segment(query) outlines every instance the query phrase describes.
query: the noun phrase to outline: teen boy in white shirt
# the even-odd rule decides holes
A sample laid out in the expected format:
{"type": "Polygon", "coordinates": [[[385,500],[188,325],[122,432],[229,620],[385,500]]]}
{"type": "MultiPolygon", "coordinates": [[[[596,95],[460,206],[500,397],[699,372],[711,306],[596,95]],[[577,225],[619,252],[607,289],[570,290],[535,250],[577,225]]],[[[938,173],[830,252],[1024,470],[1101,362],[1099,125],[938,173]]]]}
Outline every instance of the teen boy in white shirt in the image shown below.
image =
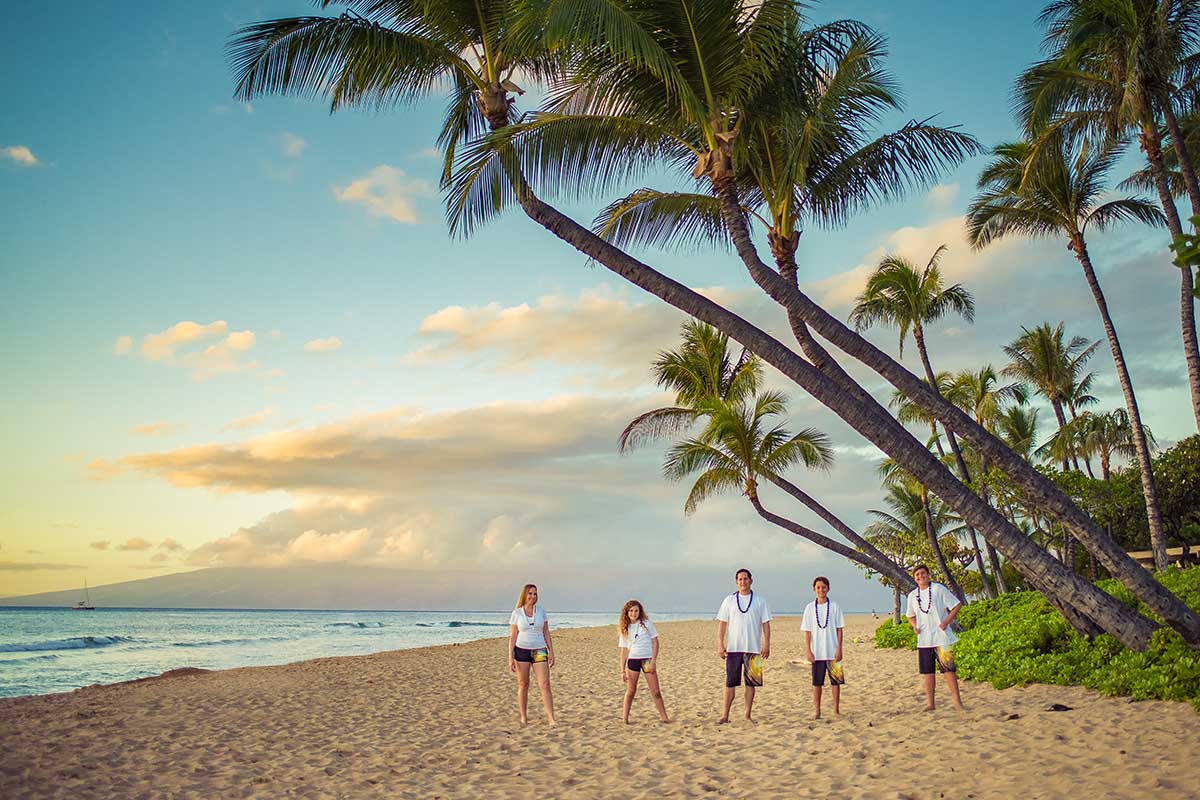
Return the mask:
{"type": "Polygon", "coordinates": [[[805,632],[806,654],[812,668],[814,719],[820,719],[823,687],[827,673],[830,681],[835,716],[840,714],[840,687],[845,683],[841,664],[843,647],[844,617],[840,606],[827,596],[830,586],[828,578],[819,576],[812,581],[816,599],[805,607],[801,629],[805,632]]]}
{"type": "Polygon", "coordinates": [[[749,569],[738,569],[735,575],[738,591],[724,598],[717,616],[719,621],[718,636],[719,656],[726,662],[726,685],[721,723],[727,723],[737,687],[745,680],[745,717],[751,721],[756,688],[763,685],[762,662],[770,656],[770,611],[766,600],[752,591],[752,576],[749,569]]]}
{"type": "Polygon", "coordinates": [[[943,585],[931,582],[930,571],[926,565],[918,565],[912,574],[918,588],[908,594],[906,615],[917,636],[919,670],[923,678],[927,711],[934,711],[936,679],[934,665],[944,676],[956,709],[963,710],[955,669],[953,646],[958,637],[950,627],[963,603],[943,585]]]}

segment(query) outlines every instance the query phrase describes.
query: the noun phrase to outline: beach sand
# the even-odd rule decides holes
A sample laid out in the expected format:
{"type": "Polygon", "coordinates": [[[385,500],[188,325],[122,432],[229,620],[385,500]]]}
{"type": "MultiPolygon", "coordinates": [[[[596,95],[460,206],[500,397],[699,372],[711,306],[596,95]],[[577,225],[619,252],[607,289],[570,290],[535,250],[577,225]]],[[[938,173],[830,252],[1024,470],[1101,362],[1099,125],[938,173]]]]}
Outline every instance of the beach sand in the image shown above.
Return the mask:
{"type": "Polygon", "coordinates": [[[967,713],[954,711],[939,677],[938,711],[924,714],[914,652],[874,649],[869,639],[877,622],[863,615],[847,617],[842,717],[812,721],[810,669],[790,661],[802,658],[798,618],[778,618],[753,725],[742,720],[740,690],[732,724],[717,726],[724,669],[716,654],[714,622],[662,623],[659,671],[673,724],[659,724],[643,683],[628,728],[619,722],[621,695],[614,627],[557,632],[553,684],[559,728],[545,727],[536,681],[531,691],[529,727],[517,724],[514,680],[507,668],[504,640],[214,672],[183,671],[158,678],[55,695],[0,700],[0,798],[219,798],[264,797],[334,798],[781,797],[907,798],[1185,798],[1200,794],[1200,722],[1189,704],[1105,698],[1083,689],[1042,685],[998,691],[985,684],[963,683],[967,713]],[[1048,712],[1051,702],[1074,707],[1070,712],[1048,712]]]}

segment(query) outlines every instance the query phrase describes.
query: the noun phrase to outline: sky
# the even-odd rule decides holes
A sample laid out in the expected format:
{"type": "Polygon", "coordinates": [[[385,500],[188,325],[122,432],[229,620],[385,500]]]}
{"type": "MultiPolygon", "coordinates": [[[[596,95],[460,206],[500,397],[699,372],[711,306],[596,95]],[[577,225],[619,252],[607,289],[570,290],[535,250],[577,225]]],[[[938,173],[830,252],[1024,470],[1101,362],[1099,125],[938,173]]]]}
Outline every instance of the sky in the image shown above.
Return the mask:
{"type": "MultiPolygon", "coordinates": [[[[680,581],[716,570],[768,564],[779,573],[775,593],[801,602],[814,574],[831,574],[849,609],[884,605],[889,595],[841,560],[760,521],[742,497],[714,498],[689,518],[682,513],[688,487],[660,478],[661,447],[618,457],[616,437],[631,417],[669,401],[651,382],[648,362],[675,342],[681,315],[607,273],[512,212],[466,240],[449,236],[443,217],[434,146],[442,99],[394,110],[329,112],[322,100],[271,97],[238,103],[223,46],[238,26],[269,18],[313,13],[305,2],[127,3],[119,15],[93,3],[33,4],[0,33],[0,298],[0,368],[0,596],[116,582],[211,566],[376,565],[428,570],[523,570],[545,588],[584,566],[614,581],[645,568],[674,570],[680,581]]],[[[944,242],[946,279],[964,284],[978,300],[975,324],[951,319],[930,331],[931,356],[937,370],[1005,364],[1001,348],[1026,326],[1065,320],[1070,333],[1099,339],[1103,331],[1079,270],[1062,241],[1007,241],[975,254],[965,244],[962,220],[982,158],[948,172],[937,186],[858,216],[842,231],[805,231],[798,256],[801,280],[813,296],[844,319],[870,268],[892,252],[922,263],[944,242]]],[[[992,145],[1016,135],[1008,104],[1012,79],[1038,55],[1037,2],[997,4],[839,2],[815,7],[814,18],[855,17],[884,32],[907,107],[888,123],[933,116],[992,145]]],[[[1146,421],[1164,444],[1192,433],[1178,325],[1178,278],[1161,231],[1126,227],[1091,240],[1093,255],[1126,350],[1146,421]]],[[[793,427],[817,426],[833,437],[839,458],[832,471],[791,476],[855,527],[880,505],[875,449],[791,385],[793,427]]],[[[641,253],[653,265],[783,335],[784,322],[728,253],[641,253]]],[[[1106,348],[1093,359],[1102,410],[1122,402],[1106,348]]],[[[816,519],[784,497],[764,491],[766,507],[823,530],[816,519]]],[[[569,210],[585,223],[613,196],[571,203],[569,210]]],[[[895,333],[880,330],[870,338],[895,353],[895,333]]],[[[856,370],[881,397],[879,382],[856,370]]]]}

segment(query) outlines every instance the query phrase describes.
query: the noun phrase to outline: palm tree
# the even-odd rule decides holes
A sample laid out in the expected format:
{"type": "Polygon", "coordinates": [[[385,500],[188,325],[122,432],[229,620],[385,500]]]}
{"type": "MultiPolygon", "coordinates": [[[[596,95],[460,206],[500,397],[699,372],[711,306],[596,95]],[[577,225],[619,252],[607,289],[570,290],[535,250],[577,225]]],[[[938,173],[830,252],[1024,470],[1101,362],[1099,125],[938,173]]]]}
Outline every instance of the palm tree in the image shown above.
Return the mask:
{"type": "MultiPolygon", "coordinates": [[[[969,291],[960,284],[944,286],[939,261],[947,246],[941,245],[933,254],[923,269],[919,270],[908,260],[895,255],[885,257],[870,276],[850,315],[850,321],[861,331],[878,324],[896,327],[899,333],[899,354],[902,358],[904,345],[911,331],[928,384],[937,392],[937,379],[931,364],[925,339],[925,326],[950,314],[958,314],[969,322],[974,320],[974,301],[969,291]]],[[[947,438],[964,481],[970,481],[970,476],[953,432],[947,428],[947,438]]]]}
{"type": "Polygon", "coordinates": [[[879,466],[878,470],[885,488],[891,493],[896,490],[906,494],[913,500],[909,529],[915,532],[923,529],[925,533],[925,546],[934,559],[950,590],[961,600],[966,601],[967,596],[951,568],[941,541],[944,504],[931,494],[923,484],[901,468],[891,459],[885,459],[879,466]]]}
{"type": "MultiPolygon", "coordinates": [[[[1001,385],[999,378],[993,367],[989,364],[975,372],[965,371],[958,373],[953,383],[951,396],[954,401],[974,416],[976,422],[992,433],[996,433],[1002,415],[1009,404],[1024,405],[1027,401],[1027,390],[1023,383],[1017,382],[1001,385]]],[[[1000,593],[1008,593],[1000,567],[999,558],[993,546],[987,542],[988,559],[1000,593]]],[[[985,478],[991,468],[986,454],[980,454],[980,471],[985,478]]],[[[985,501],[989,499],[986,478],[980,482],[985,501]]]]}
{"type": "Polygon", "coordinates": [[[996,423],[999,434],[1009,447],[1028,462],[1032,461],[1033,452],[1037,444],[1038,410],[1015,405],[1007,407],[997,418],[996,423]]]}
{"type": "MultiPolygon", "coordinates": [[[[1136,439],[1127,413],[1119,408],[1104,414],[1095,414],[1091,412],[1085,412],[1077,419],[1082,446],[1099,458],[1101,467],[1101,479],[1106,481],[1110,480],[1113,457],[1136,458],[1136,439]]],[[[1143,434],[1151,449],[1157,449],[1157,443],[1149,427],[1144,427],[1143,434]]]]}
{"type": "Polygon", "coordinates": [[[708,498],[731,491],[741,491],[764,520],[895,579],[905,572],[884,556],[884,563],[821,535],[791,520],[770,512],[762,505],[758,492],[759,479],[776,480],[786,470],[798,464],[817,469],[828,469],[834,458],[828,438],[817,429],[807,428],[794,434],[773,419],[786,414],[786,399],[781,393],[768,391],[738,403],[711,401],[704,404],[705,428],[698,436],[681,440],[669,448],[664,461],[664,476],[677,482],[698,472],[684,506],[685,513],[691,515],[708,498]]]}
{"type": "MultiPolygon", "coordinates": [[[[867,511],[875,520],[864,530],[868,536],[899,558],[911,569],[929,553],[930,537],[938,541],[939,546],[933,553],[940,570],[953,569],[952,564],[936,554],[957,550],[956,532],[962,529],[961,521],[943,503],[921,491],[920,485],[910,479],[900,479],[887,484],[884,500],[889,510],[871,509],[867,511]]],[[[947,577],[947,586],[960,585],[953,572],[943,572],[947,577]]]]}
{"type": "MultiPolygon", "coordinates": [[[[714,410],[724,412],[731,407],[741,407],[755,399],[762,382],[762,363],[744,350],[737,360],[732,359],[728,345],[728,337],[703,323],[688,321],[681,326],[682,344],[678,350],[660,352],[652,366],[658,384],[675,392],[675,405],[651,410],[640,415],[628,424],[619,437],[618,451],[624,453],[652,440],[679,434],[711,415],[714,410]]],[[[833,527],[867,557],[859,562],[907,590],[914,587],[911,576],[814,498],[778,473],[768,472],[762,476],[802,503],[833,527]]],[[[831,540],[806,529],[802,535],[822,546],[831,540]]]]}
{"type": "Polygon", "coordinates": [[[1001,145],[994,150],[995,159],[984,169],[979,181],[980,194],[972,201],[968,214],[968,231],[974,248],[981,248],[1008,234],[1037,237],[1064,236],[1079,262],[1103,323],[1135,437],[1156,568],[1161,570],[1167,567],[1165,538],[1148,446],[1143,435],[1139,407],[1117,332],[1087,248],[1085,234],[1090,226],[1102,230],[1120,221],[1136,220],[1153,225],[1162,224],[1162,212],[1141,198],[1127,197],[1102,202],[1106,175],[1120,153],[1114,148],[1098,150],[1083,145],[1073,146],[1063,138],[1055,149],[1045,148],[1039,156],[1031,158],[1028,144],[1020,142],[1001,145]]]}
{"type": "MultiPolygon", "coordinates": [[[[1169,232],[1176,240],[1183,232],[1162,150],[1161,118],[1174,147],[1181,176],[1195,214],[1200,214],[1200,191],[1186,137],[1175,112],[1180,81],[1193,81],[1197,65],[1196,48],[1200,26],[1200,5],[1184,0],[1057,0],[1046,7],[1041,18],[1046,27],[1050,57],[1029,69],[1018,82],[1019,108],[1029,133],[1044,139],[1061,131],[1087,134],[1111,145],[1133,130],[1147,159],[1169,232]]],[[[1192,270],[1181,268],[1181,326],[1195,420],[1200,427],[1200,343],[1197,338],[1192,270]]]]}
{"type": "MultiPolygon", "coordinates": [[[[545,187],[591,187],[596,177],[619,175],[672,158],[698,160],[696,149],[667,147],[655,127],[671,109],[705,109],[693,101],[714,96],[700,75],[737,72],[734,88],[770,84],[756,68],[707,69],[717,64],[739,64],[741,59],[710,60],[710,53],[752,51],[751,66],[783,63],[779,54],[793,49],[799,16],[794,2],[765,0],[751,16],[734,0],[698,0],[679,3],[582,0],[571,3],[551,3],[543,30],[529,25],[517,41],[534,42],[556,55],[571,52],[570,64],[578,63],[578,51],[597,53],[624,68],[629,81],[593,82],[622,106],[601,125],[596,120],[573,121],[558,148],[545,146],[553,137],[526,145],[524,125],[508,125],[455,151],[455,172],[447,181],[451,217],[471,220],[459,230],[493,219],[514,201],[533,221],[609,270],[695,318],[708,322],[754,351],[915,474],[975,525],[989,532],[1012,562],[1082,629],[1089,627],[1082,611],[1131,648],[1144,648],[1154,627],[1152,623],[1056,565],[1055,561],[960,484],[882,408],[864,399],[861,387],[830,379],[826,372],[801,358],[759,328],[609,244],[541,199],[527,178],[551,176],[545,187]],[[770,41],[779,29],[788,32],[780,41],[770,41]],[[587,155],[572,162],[562,152],[587,155]]],[[[991,448],[996,464],[1024,488],[1042,497],[1047,511],[1101,549],[1106,566],[1186,638],[1200,640],[1200,619],[1156,582],[1147,579],[1132,561],[1058,490],[948,404],[931,395],[924,384],[797,291],[790,291],[774,272],[751,262],[752,244],[742,234],[745,222],[726,218],[735,246],[758,280],[766,281],[771,295],[841,349],[866,362],[896,386],[961,427],[978,447],[991,448]]],[[[287,65],[272,69],[279,79],[262,90],[284,93],[301,88],[334,96],[339,86],[363,84],[374,73],[374,86],[392,89],[377,94],[379,104],[391,105],[434,90],[433,84],[409,81],[408,76],[431,74],[405,37],[334,37],[293,46],[289,39],[262,37],[260,59],[287,65]],[[371,65],[389,64],[390,80],[371,65]]],[[[430,2],[385,6],[363,0],[352,5],[370,29],[395,27],[397,8],[410,9],[419,24],[430,2]]],[[[728,113],[703,124],[705,141],[723,150],[735,139],[728,113]]],[[[450,103],[470,117],[470,103],[450,103]]],[[[585,85],[590,72],[579,70],[585,85]]]]}

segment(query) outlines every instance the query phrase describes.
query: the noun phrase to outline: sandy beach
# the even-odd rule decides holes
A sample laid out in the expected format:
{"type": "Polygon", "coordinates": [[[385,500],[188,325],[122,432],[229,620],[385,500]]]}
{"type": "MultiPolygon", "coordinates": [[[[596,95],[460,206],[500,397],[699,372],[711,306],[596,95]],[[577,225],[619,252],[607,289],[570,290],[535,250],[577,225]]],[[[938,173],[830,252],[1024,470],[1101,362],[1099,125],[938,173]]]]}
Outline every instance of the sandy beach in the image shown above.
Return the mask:
{"type": "Polygon", "coordinates": [[[643,685],[628,727],[621,724],[615,627],[556,632],[557,665],[552,674],[559,728],[546,728],[535,683],[528,728],[517,723],[514,684],[501,640],[217,672],[187,673],[57,695],[0,700],[0,796],[7,798],[343,798],[374,797],[467,798],[590,797],[1101,798],[1193,798],[1200,783],[1200,725],[1190,704],[1106,698],[1074,687],[1036,686],[997,691],[986,685],[963,683],[967,713],[955,712],[939,682],[939,710],[923,714],[914,653],[873,649],[870,616],[847,616],[843,715],[812,721],[809,667],[800,664],[802,639],[797,618],[776,619],[772,655],[755,710],[756,722],[717,726],[723,671],[715,651],[715,622],[662,623],[659,668],[672,725],[659,724],[643,685]],[[1050,703],[1069,705],[1072,711],[1048,712],[1050,703]]]}

